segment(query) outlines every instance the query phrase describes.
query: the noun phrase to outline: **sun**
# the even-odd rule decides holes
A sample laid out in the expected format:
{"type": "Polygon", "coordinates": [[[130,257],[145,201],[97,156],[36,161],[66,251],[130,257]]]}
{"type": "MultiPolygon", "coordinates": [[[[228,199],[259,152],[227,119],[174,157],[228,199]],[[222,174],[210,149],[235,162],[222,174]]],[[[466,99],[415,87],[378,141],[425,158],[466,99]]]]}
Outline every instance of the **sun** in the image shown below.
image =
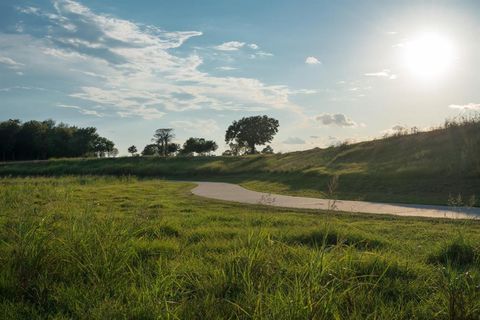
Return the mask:
{"type": "Polygon", "coordinates": [[[455,49],[453,44],[448,38],[432,32],[428,32],[419,35],[404,44],[404,60],[406,66],[415,77],[426,80],[434,79],[446,73],[453,65],[455,58],[455,49]]]}

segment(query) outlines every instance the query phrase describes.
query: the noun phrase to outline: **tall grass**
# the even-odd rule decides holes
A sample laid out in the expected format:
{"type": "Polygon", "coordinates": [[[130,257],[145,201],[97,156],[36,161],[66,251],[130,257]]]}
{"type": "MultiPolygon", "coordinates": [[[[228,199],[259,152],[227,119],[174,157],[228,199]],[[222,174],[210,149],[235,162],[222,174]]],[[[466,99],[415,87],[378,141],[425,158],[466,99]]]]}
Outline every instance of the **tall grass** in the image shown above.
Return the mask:
{"type": "Polygon", "coordinates": [[[480,315],[480,265],[476,254],[471,261],[468,247],[477,252],[480,241],[478,222],[438,221],[407,218],[391,218],[294,211],[204,201],[189,194],[190,185],[152,180],[80,177],[53,178],[1,179],[0,187],[0,317],[7,319],[234,319],[478,319],[480,315]],[[457,240],[459,229],[465,241],[457,240]],[[466,245],[464,252],[455,248],[466,245]]]}

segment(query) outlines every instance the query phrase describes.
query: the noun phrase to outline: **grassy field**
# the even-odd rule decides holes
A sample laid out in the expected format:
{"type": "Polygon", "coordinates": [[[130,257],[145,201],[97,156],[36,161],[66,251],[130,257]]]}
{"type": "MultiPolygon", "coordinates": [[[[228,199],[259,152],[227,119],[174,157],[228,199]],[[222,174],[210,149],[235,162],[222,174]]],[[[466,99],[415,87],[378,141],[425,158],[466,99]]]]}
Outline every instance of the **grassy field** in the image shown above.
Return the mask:
{"type": "Polygon", "coordinates": [[[451,124],[445,128],[432,131],[328,148],[274,155],[233,157],[156,158],[81,159],[26,163],[9,163],[0,165],[0,175],[55,175],[76,174],[111,175],[133,175],[141,177],[154,177],[191,180],[208,180],[236,182],[251,189],[283,194],[325,197],[329,182],[335,174],[339,176],[339,183],[336,193],[339,198],[359,200],[429,204],[448,204],[450,198],[461,195],[466,203],[473,196],[479,196],[480,184],[480,122],[476,120],[457,124],[451,124]]]}
{"type": "Polygon", "coordinates": [[[276,209],[259,206],[248,206],[204,200],[190,194],[191,184],[129,177],[65,177],[61,178],[2,178],[0,184],[0,318],[7,319],[290,319],[480,319],[480,222],[437,220],[276,209]]]}

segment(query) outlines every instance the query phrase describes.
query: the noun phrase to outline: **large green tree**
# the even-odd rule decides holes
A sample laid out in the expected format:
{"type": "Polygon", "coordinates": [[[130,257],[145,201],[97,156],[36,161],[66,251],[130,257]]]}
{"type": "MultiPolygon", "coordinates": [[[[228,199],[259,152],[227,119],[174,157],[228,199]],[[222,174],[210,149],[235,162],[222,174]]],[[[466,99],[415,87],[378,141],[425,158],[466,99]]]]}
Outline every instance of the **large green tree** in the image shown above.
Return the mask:
{"type": "Polygon", "coordinates": [[[240,146],[246,146],[248,149],[248,153],[252,154],[256,153],[255,145],[263,145],[272,141],[274,136],[278,131],[279,123],[276,119],[265,116],[259,116],[245,117],[237,121],[234,121],[228,128],[225,137],[225,142],[228,144],[233,142],[240,146]]]}

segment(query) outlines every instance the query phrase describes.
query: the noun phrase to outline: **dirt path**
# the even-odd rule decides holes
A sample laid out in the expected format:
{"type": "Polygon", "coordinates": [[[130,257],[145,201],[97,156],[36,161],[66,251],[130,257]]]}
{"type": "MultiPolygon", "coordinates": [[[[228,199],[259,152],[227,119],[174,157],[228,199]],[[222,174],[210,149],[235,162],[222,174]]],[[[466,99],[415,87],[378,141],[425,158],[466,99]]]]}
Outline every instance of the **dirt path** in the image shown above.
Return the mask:
{"type": "Polygon", "coordinates": [[[194,182],[198,185],[191,191],[195,195],[213,199],[251,204],[261,204],[289,208],[312,209],[320,209],[325,210],[333,208],[338,211],[378,214],[386,214],[402,216],[430,217],[435,218],[472,219],[480,219],[480,208],[456,208],[444,206],[422,205],[398,204],[377,203],[371,202],[339,200],[335,202],[325,199],[289,196],[265,193],[248,190],[235,184],[215,182],[194,182]]]}

